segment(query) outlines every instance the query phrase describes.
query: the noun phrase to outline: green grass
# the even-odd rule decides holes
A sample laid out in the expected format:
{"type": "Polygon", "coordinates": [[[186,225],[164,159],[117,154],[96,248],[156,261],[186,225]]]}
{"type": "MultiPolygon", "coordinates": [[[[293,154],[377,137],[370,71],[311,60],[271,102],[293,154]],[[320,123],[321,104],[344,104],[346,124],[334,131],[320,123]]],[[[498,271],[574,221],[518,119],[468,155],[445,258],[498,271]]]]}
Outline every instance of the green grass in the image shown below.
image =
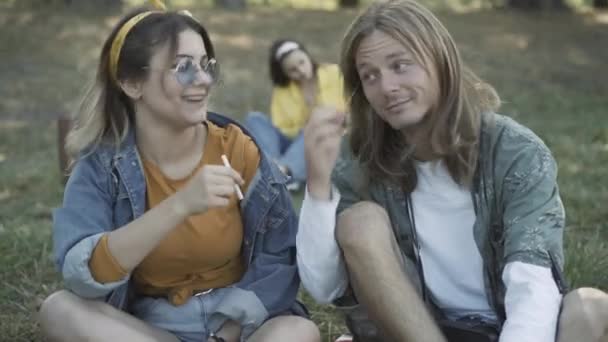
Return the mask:
{"type": "MultiPolygon", "coordinates": [[[[460,45],[463,56],[480,75],[495,85],[505,101],[502,111],[529,126],[546,141],[558,161],[560,190],[568,214],[566,238],[567,276],[574,286],[593,286],[608,290],[608,170],[608,120],[605,115],[608,104],[608,75],[605,64],[608,56],[608,25],[599,23],[592,14],[576,15],[554,13],[530,15],[505,11],[463,13],[441,12],[440,16],[460,45]]],[[[39,340],[34,312],[41,299],[60,286],[60,280],[51,265],[51,209],[61,204],[62,192],[61,176],[58,169],[55,119],[58,114],[70,110],[93,73],[100,43],[118,17],[112,13],[76,12],[45,8],[34,11],[7,7],[0,12],[0,94],[2,98],[0,102],[0,341],[24,341],[39,340]]],[[[267,49],[274,38],[288,35],[307,42],[310,50],[321,61],[337,62],[338,43],[347,25],[355,15],[356,11],[340,11],[253,8],[244,13],[223,12],[202,7],[193,9],[193,13],[207,25],[216,44],[224,76],[223,84],[214,91],[212,108],[239,119],[249,110],[267,110],[270,92],[266,66],[267,49]]],[[[331,308],[314,305],[303,292],[304,299],[310,306],[315,321],[320,325],[326,342],[344,330],[341,320],[331,308]]]]}

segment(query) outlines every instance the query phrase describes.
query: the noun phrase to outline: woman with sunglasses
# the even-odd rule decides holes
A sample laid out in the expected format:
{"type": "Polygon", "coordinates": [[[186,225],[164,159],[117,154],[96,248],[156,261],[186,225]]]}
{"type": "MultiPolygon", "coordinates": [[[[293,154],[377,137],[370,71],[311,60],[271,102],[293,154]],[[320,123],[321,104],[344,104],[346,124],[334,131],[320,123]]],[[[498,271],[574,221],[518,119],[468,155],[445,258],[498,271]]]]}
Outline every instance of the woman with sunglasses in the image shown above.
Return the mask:
{"type": "Polygon", "coordinates": [[[295,300],[299,285],[295,259],[295,239],[297,220],[285,187],[286,177],[260,153],[256,144],[237,124],[222,116],[207,112],[208,99],[219,72],[212,43],[205,28],[188,14],[140,9],[126,16],[117,24],[103,46],[95,84],[87,94],[67,142],[67,148],[75,162],[65,190],[63,206],[55,211],[53,230],[55,258],[67,289],[52,294],[43,303],[40,313],[42,333],[51,341],[109,340],[124,341],[318,341],[320,336],[315,325],[305,318],[305,309],[295,300]]]}
{"type": "Polygon", "coordinates": [[[318,64],[301,43],[291,39],[278,39],[271,45],[269,56],[269,66],[271,79],[274,87],[272,94],[270,117],[264,113],[253,112],[248,115],[245,124],[256,138],[262,150],[275,160],[279,166],[290,178],[288,189],[297,191],[306,179],[306,167],[304,149],[303,128],[314,110],[329,110],[344,113],[346,107],[343,95],[343,81],[338,66],[334,64],[318,64]]]}

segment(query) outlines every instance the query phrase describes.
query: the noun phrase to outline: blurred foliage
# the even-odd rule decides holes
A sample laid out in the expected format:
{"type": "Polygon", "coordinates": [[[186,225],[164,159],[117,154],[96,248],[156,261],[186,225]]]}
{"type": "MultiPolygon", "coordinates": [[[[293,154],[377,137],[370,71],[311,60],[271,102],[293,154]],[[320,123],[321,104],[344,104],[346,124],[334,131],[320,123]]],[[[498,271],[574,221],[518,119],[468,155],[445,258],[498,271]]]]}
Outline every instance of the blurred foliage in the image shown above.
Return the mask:
{"type": "MultiPolygon", "coordinates": [[[[339,0],[246,0],[247,7],[265,7],[302,9],[335,10],[339,9],[339,0]]],[[[507,0],[420,0],[420,2],[433,9],[444,9],[456,11],[468,11],[492,8],[498,8],[506,6],[507,0]]],[[[0,8],[4,7],[11,8],[33,8],[82,7],[81,3],[86,3],[88,7],[92,3],[102,4],[104,0],[0,0],[0,8]]],[[[198,8],[205,7],[209,8],[214,6],[214,0],[165,0],[165,3],[174,8],[198,8]]],[[[579,10],[591,8],[593,5],[593,0],[564,0],[569,7],[579,10]]],[[[139,6],[146,3],[146,0],[122,0],[125,7],[139,6]]],[[[374,1],[372,0],[359,0],[361,8],[374,1]]]]}

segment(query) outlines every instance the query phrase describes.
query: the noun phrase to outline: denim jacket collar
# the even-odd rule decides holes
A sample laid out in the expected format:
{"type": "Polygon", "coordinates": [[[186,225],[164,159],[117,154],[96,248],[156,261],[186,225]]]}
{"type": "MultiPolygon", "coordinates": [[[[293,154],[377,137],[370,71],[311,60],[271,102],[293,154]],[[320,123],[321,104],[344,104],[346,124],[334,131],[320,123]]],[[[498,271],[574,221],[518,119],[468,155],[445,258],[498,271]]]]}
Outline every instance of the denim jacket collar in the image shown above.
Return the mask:
{"type": "MultiPolygon", "coordinates": [[[[100,146],[98,153],[102,163],[110,169],[116,182],[116,176],[120,177],[131,200],[132,210],[135,219],[140,216],[145,212],[145,204],[146,188],[142,161],[136,143],[135,129],[131,129],[123,141],[118,149],[110,146],[100,146]]],[[[241,205],[243,209],[249,202],[251,192],[258,186],[271,190],[271,194],[274,185],[286,183],[287,178],[278,168],[270,166],[270,161],[263,152],[260,152],[261,156],[259,167],[259,171],[255,174],[250,186],[241,205]]],[[[221,127],[232,124],[237,126],[255,142],[254,137],[241,125],[237,122],[221,115],[210,112],[208,115],[208,120],[221,127]]],[[[268,200],[265,196],[261,199],[268,200]]]]}

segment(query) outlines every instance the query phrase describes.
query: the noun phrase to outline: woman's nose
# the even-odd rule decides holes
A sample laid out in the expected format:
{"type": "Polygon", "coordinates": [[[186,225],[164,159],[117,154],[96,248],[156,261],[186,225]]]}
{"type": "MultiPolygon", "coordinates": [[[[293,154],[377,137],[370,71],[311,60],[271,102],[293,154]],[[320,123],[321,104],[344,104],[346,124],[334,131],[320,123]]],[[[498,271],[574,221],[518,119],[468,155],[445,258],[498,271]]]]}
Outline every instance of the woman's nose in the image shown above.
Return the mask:
{"type": "Polygon", "coordinates": [[[300,76],[305,76],[306,74],[306,68],[304,66],[300,66],[298,69],[298,74],[299,72],[300,76]]]}

